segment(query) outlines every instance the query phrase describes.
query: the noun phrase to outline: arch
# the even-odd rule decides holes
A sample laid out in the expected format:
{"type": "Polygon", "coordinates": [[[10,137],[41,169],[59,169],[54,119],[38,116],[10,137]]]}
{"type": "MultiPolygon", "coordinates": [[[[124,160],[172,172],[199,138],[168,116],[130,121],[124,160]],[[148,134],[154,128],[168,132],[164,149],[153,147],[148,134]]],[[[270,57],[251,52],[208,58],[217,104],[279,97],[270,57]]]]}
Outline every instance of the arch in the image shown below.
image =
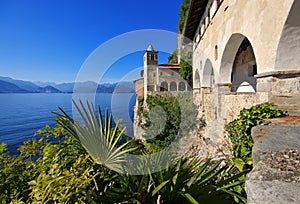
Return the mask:
{"type": "Polygon", "coordinates": [[[197,71],[196,69],[194,78],[194,82],[193,85],[194,83],[194,88],[200,88],[201,84],[200,86],[200,77],[198,69],[197,71]]]}
{"type": "Polygon", "coordinates": [[[177,86],[176,82],[172,81],[170,84],[170,91],[177,91],[177,86]]]}
{"type": "MultiPolygon", "coordinates": [[[[247,82],[252,88],[248,90],[252,89],[256,90],[256,78],[253,76],[257,74],[257,69],[256,60],[252,45],[250,41],[249,41],[247,37],[239,33],[234,33],[229,39],[225,47],[222,57],[221,62],[219,82],[222,83],[227,83],[232,85],[231,91],[236,92],[241,85],[244,81],[243,87],[247,82]]],[[[239,89],[240,90],[247,90],[245,89],[239,89]]]]}
{"type": "Polygon", "coordinates": [[[212,88],[215,82],[214,72],[213,69],[212,62],[208,59],[207,59],[204,66],[203,72],[202,83],[202,87],[208,87],[212,88]]]}
{"type": "Polygon", "coordinates": [[[231,91],[234,92],[255,92],[256,90],[256,78],[253,76],[257,74],[257,70],[256,59],[253,50],[252,46],[248,38],[244,37],[243,41],[241,43],[235,56],[235,57],[232,69],[231,80],[231,91]]]}
{"type": "Polygon", "coordinates": [[[223,54],[221,60],[221,64],[219,74],[219,82],[222,83],[231,83],[231,76],[233,65],[236,55],[237,52],[241,44],[245,37],[244,35],[237,33],[236,33],[232,35],[231,36],[228,41],[223,52],[223,54]]]}
{"type": "Polygon", "coordinates": [[[160,90],[161,91],[168,91],[168,83],[164,81],[162,83],[161,81],[160,90]]]}
{"type": "Polygon", "coordinates": [[[186,86],[184,82],[180,82],[178,86],[178,90],[181,91],[186,91],[186,86]]]}
{"type": "Polygon", "coordinates": [[[290,10],[284,26],[282,31],[277,49],[275,65],[275,70],[280,70],[284,71],[293,70],[300,70],[300,23],[299,19],[300,5],[300,1],[296,0],[294,0],[293,4],[290,10]]]}

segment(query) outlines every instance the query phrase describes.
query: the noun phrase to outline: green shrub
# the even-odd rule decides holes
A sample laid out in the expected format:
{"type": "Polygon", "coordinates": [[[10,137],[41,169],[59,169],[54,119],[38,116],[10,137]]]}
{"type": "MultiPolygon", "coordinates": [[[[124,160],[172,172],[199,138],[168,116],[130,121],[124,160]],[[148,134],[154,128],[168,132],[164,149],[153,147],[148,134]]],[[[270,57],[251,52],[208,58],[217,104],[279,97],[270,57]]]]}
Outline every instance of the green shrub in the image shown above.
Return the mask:
{"type": "Polygon", "coordinates": [[[157,111],[144,111],[143,115],[146,119],[146,123],[142,126],[145,130],[144,138],[148,141],[144,144],[148,150],[154,152],[161,150],[168,146],[173,142],[175,138],[179,139],[185,136],[188,136],[189,132],[195,128],[198,123],[196,119],[197,114],[196,107],[193,103],[192,94],[188,92],[179,93],[177,97],[171,95],[167,95],[163,96],[158,94],[156,95],[151,95],[147,96],[147,105],[150,110],[153,108],[161,108],[157,111]]]}
{"type": "Polygon", "coordinates": [[[252,169],[252,153],[253,141],[251,135],[251,128],[255,126],[260,125],[265,119],[283,116],[287,114],[283,111],[282,111],[275,107],[273,103],[263,103],[252,107],[248,109],[243,109],[240,113],[237,119],[229,123],[226,127],[228,134],[233,146],[234,156],[234,162],[237,167],[240,171],[250,169],[252,169]]]}

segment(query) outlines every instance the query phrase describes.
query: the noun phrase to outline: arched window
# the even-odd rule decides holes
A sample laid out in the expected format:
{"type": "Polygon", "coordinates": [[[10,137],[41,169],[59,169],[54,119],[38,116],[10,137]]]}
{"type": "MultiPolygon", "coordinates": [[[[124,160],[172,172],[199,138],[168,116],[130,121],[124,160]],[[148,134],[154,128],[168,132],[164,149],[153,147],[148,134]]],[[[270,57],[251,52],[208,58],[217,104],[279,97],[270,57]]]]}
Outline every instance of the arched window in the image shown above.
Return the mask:
{"type": "Polygon", "coordinates": [[[168,91],[168,83],[164,81],[165,82],[161,82],[160,91],[168,91]]]}
{"type": "Polygon", "coordinates": [[[170,84],[170,91],[177,91],[177,86],[176,82],[172,81],[170,84]]]}
{"type": "Polygon", "coordinates": [[[186,86],[184,82],[180,82],[179,85],[179,91],[186,91],[186,86]]]}

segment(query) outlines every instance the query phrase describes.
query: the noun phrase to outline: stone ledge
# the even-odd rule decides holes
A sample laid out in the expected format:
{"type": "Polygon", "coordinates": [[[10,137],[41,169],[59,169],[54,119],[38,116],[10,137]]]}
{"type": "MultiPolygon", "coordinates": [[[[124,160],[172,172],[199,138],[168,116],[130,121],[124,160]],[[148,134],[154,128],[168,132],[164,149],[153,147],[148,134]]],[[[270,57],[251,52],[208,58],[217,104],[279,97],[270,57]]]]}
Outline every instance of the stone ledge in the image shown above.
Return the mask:
{"type": "Polygon", "coordinates": [[[299,196],[300,188],[300,184],[290,183],[278,181],[264,181],[254,180],[248,181],[247,179],[246,183],[247,199],[247,203],[250,204],[282,204],[291,203],[296,204],[300,203],[300,194],[299,196]]]}
{"type": "Polygon", "coordinates": [[[266,120],[262,125],[258,126],[252,128],[251,134],[254,142],[254,146],[252,150],[253,157],[253,161],[254,165],[261,160],[265,158],[265,153],[273,151],[284,151],[287,149],[300,149],[300,133],[299,135],[300,129],[300,117],[291,116],[284,117],[266,120]]]}
{"type": "Polygon", "coordinates": [[[285,78],[300,77],[300,71],[298,70],[294,70],[290,71],[275,71],[267,72],[255,75],[254,77],[257,78],[274,77],[281,78],[285,78]]]}

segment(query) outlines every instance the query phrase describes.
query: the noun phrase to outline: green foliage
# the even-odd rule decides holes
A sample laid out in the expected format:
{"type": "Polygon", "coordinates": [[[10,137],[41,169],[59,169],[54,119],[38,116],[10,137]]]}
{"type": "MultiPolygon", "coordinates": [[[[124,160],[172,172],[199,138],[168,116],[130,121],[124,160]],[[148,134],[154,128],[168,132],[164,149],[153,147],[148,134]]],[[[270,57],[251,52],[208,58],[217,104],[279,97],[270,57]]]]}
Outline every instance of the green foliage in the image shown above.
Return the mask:
{"type": "Polygon", "coordinates": [[[142,113],[144,109],[143,103],[144,99],[144,96],[139,96],[138,99],[138,114],[142,113]]]}
{"type": "Polygon", "coordinates": [[[182,2],[180,9],[180,15],[179,13],[180,18],[178,24],[178,31],[181,35],[184,25],[184,24],[186,20],[188,14],[188,10],[190,5],[191,0],[183,0],[183,4],[182,2]]]}
{"type": "Polygon", "coordinates": [[[149,110],[160,107],[157,111],[151,111],[149,115],[149,111],[144,111],[144,116],[146,119],[146,124],[144,124],[145,132],[144,137],[147,141],[145,144],[147,150],[151,152],[156,152],[169,146],[174,140],[176,136],[179,136],[178,139],[188,135],[189,131],[193,129],[197,124],[196,115],[197,117],[196,107],[193,103],[192,97],[192,93],[179,93],[177,97],[170,95],[163,96],[161,95],[147,95],[147,103],[149,110]]]}
{"type": "Polygon", "coordinates": [[[6,145],[1,143],[0,148],[0,203],[7,203],[19,201],[24,201],[28,199],[29,189],[28,182],[32,179],[34,175],[33,168],[35,168],[34,163],[30,161],[26,162],[23,161],[24,157],[23,156],[15,157],[11,157],[6,150],[6,145]]]}
{"type": "MultiPolygon", "coordinates": [[[[130,175],[113,171],[107,163],[96,155],[94,150],[89,150],[96,147],[98,138],[93,133],[98,132],[97,136],[102,138],[121,152],[123,151],[121,140],[122,132],[111,126],[111,117],[107,114],[103,117],[99,109],[99,120],[95,120],[91,107],[87,103],[87,106],[81,106],[82,116],[86,121],[85,126],[79,125],[62,110],[62,114],[56,114],[56,127],[47,127],[37,132],[36,138],[26,142],[19,149],[21,153],[16,157],[11,157],[6,150],[6,144],[0,144],[0,203],[7,203],[134,203],[233,203],[233,196],[243,199],[242,195],[231,189],[239,185],[242,173],[237,175],[232,168],[221,164],[221,162],[203,161],[197,158],[191,159],[180,159],[172,165],[165,169],[155,173],[140,175],[130,175]],[[85,135],[87,140],[96,140],[95,145],[88,142],[81,144],[82,134],[86,129],[85,135]],[[77,132],[80,128],[84,129],[77,132]]],[[[130,153],[146,153],[136,141],[131,141],[126,149],[130,153]]],[[[189,99],[185,96],[180,96],[187,104],[189,99]]],[[[119,158],[111,151],[112,158],[119,158]]],[[[192,121],[185,121],[184,126],[192,121]]],[[[187,110],[194,106],[186,106],[187,110]]],[[[157,160],[162,159],[157,156],[157,160]]]]}
{"type": "Polygon", "coordinates": [[[172,55],[168,57],[168,63],[173,64],[177,64],[178,62],[178,49],[175,49],[172,53],[172,55]]]}
{"type": "MultiPolygon", "coordinates": [[[[252,157],[252,153],[253,141],[251,135],[251,128],[255,126],[260,125],[265,119],[277,117],[284,116],[286,113],[278,109],[271,103],[264,103],[252,107],[248,109],[243,109],[240,113],[237,119],[229,123],[226,127],[228,134],[233,146],[234,155],[233,162],[236,168],[240,172],[249,172],[253,168],[252,157]]],[[[237,192],[245,196],[245,183],[240,183],[242,184],[238,185],[231,189],[232,191],[237,192]]],[[[239,202],[241,200],[238,196],[234,196],[236,202],[239,202]]],[[[239,178],[240,182],[241,181],[245,180],[244,176],[239,178]]]]}
{"type": "Polygon", "coordinates": [[[191,52],[187,52],[189,53],[185,56],[183,56],[180,62],[180,71],[179,69],[180,76],[188,82],[191,87],[192,85],[193,70],[192,63],[192,54],[191,52]]]}
{"type": "Polygon", "coordinates": [[[278,109],[271,103],[264,103],[252,107],[249,109],[243,109],[240,113],[237,119],[229,123],[226,127],[226,129],[228,132],[233,145],[234,155],[234,162],[236,166],[240,171],[248,169],[252,169],[252,153],[253,141],[251,135],[251,128],[255,126],[260,125],[265,119],[283,116],[287,114],[286,113],[278,109]]]}

